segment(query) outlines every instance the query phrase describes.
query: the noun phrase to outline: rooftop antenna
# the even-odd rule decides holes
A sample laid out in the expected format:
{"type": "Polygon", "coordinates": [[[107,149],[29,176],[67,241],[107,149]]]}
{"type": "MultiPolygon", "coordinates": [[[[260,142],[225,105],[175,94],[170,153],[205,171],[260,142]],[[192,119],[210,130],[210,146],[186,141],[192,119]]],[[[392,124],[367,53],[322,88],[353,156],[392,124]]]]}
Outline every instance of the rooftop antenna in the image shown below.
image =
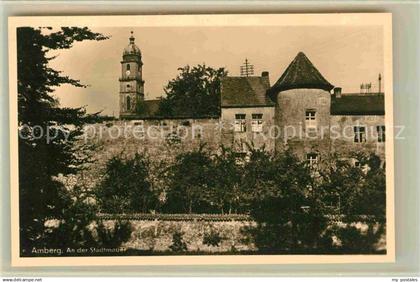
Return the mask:
{"type": "Polygon", "coordinates": [[[372,84],[370,83],[362,83],[360,86],[360,93],[363,94],[367,94],[371,92],[371,88],[372,84]]]}
{"type": "Polygon", "coordinates": [[[250,64],[249,63],[248,59],[246,58],[244,63],[241,67],[240,65],[240,72],[241,76],[245,76],[247,77],[254,74],[254,66],[250,64]]]}

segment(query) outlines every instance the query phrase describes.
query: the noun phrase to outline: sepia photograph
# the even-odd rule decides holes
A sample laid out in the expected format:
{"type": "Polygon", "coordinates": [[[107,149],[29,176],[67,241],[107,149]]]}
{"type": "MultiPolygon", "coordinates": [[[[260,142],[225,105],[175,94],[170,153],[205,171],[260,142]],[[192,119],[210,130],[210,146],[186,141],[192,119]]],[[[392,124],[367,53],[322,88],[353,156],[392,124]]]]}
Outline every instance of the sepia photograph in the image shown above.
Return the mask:
{"type": "Polygon", "coordinates": [[[51,17],[18,17],[9,19],[9,50],[11,70],[11,135],[12,177],[16,177],[12,187],[12,254],[15,264],[30,265],[54,264],[69,259],[78,264],[160,264],[219,263],[264,263],[381,262],[394,260],[392,110],[392,42],[390,14],[267,15],[72,17],[62,19],[51,17]]]}

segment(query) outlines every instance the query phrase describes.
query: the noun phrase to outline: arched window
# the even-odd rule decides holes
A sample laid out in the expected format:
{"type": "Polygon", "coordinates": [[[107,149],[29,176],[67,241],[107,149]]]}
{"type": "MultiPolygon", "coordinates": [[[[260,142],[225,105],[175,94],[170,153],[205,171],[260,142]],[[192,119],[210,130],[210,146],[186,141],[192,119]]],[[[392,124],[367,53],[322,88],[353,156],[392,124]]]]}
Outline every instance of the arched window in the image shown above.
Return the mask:
{"type": "Polygon", "coordinates": [[[129,70],[130,70],[130,64],[127,64],[127,65],[126,69],[129,70]]]}
{"type": "Polygon", "coordinates": [[[131,109],[131,101],[130,96],[127,96],[126,99],[126,103],[127,111],[130,111],[131,109]]]}

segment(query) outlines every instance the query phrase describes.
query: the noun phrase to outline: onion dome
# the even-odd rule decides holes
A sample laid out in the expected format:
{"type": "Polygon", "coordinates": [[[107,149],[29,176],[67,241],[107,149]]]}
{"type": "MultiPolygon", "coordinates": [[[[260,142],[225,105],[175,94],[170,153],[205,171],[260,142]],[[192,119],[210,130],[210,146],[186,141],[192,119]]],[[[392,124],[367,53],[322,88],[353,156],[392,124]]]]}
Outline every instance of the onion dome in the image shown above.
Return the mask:
{"type": "Polygon", "coordinates": [[[130,43],[124,48],[123,55],[137,55],[141,56],[141,52],[138,46],[134,43],[135,41],[135,39],[133,35],[133,31],[131,31],[131,35],[129,39],[130,43]]]}

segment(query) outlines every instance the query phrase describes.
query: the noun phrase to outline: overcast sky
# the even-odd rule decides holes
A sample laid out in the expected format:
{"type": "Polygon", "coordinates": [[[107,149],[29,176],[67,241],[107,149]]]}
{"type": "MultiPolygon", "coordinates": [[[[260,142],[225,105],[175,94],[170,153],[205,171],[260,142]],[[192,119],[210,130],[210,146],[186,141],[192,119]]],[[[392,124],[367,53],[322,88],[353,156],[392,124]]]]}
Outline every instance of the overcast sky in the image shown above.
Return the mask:
{"type": "Polygon", "coordinates": [[[163,87],[178,74],[178,67],[203,63],[212,67],[225,67],[230,75],[239,76],[239,68],[246,58],[254,65],[255,74],[259,76],[262,71],[269,71],[271,84],[275,83],[299,51],[303,51],[326,79],[333,85],[342,87],[344,92],[358,92],[361,83],[372,82],[372,91],[377,91],[377,78],[379,73],[383,74],[383,43],[382,28],[376,26],[354,27],[281,27],[196,27],[159,27],[95,28],[91,30],[110,36],[108,40],[96,42],[90,41],[76,43],[73,48],[59,51],[59,56],[50,63],[52,67],[91,86],[83,89],[65,85],[58,88],[55,93],[63,106],[87,106],[89,113],[103,110],[103,114],[118,115],[119,77],[121,73],[120,65],[123,49],[129,42],[130,30],[134,31],[136,45],[141,49],[143,64],[143,78],[145,82],[145,99],[152,99],[163,95],[163,87]]]}

